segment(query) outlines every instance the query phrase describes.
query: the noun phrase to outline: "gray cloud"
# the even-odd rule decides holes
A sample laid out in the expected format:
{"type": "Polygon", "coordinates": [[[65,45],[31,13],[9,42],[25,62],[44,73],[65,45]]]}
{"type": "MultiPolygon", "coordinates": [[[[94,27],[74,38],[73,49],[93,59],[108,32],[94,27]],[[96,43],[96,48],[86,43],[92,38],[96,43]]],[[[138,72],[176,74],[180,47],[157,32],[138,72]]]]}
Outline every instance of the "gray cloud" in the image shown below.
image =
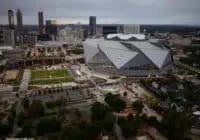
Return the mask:
{"type": "Polygon", "coordinates": [[[84,23],[88,23],[88,18],[91,14],[97,16],[97,23],[127,23],[150,24],[191,24],[200,25],[200,10],[199,8],[200,4],[200,0],[35,0],[31,1],[27,0],[1,0],[0,11],[0,24],[7,24],[7,10],[20,8],[23,12],[23,18],[24,24],[37,24],[37,11],[41,10],[44,11],[44,15],[45,19],[56,19],[60,23],[74,23],[79,22],[84,23]]]}

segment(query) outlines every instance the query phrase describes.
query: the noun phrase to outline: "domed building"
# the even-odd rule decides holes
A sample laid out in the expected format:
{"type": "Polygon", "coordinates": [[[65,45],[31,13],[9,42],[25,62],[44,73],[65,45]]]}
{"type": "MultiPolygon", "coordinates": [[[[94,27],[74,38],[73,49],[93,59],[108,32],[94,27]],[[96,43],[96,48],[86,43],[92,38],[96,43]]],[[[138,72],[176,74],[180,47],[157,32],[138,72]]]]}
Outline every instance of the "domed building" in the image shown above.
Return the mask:
{"type": "Polygon", "coordinates": [[[170,50],[168,47],[156,40],[148,41],[150,40],[145,40],[145,35],[131,34],[124,35],[122,34],[112,34],[108,35],[106,39],[102,38],[88,39],[84,42],[84,53],[87,65],[90,70],[99,73],[103,73],[115,75],[132,76],[137,76],[156,75],[161,73],[169,69],[172,63],[172,55],[170,50]]]}

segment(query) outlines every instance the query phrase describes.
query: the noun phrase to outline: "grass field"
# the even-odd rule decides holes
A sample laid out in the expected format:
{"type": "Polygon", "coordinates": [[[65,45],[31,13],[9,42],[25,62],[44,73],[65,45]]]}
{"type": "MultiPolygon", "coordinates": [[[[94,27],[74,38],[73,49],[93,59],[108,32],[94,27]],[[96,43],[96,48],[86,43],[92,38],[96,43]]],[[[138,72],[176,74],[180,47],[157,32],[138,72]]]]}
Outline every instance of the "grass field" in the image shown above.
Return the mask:
{"type": "Polygon", "coordinates": [[[69,74],[67,70],[35,70],[31,71],[31,80],[43,79],[50,78],[56,78],[65,77],[69,77],[69,74]]]}
{"type": "Polygon", "coordinates": [[[73,80],[73,78],[71,77],[67,78],[55,79],[39,80],[35,80],[30,82],[30,84],[35,85],[39,84],[38,85],[54,84],[65,83],[74,81],[73,80]]]}
{"type": "Polygon", "coordinates": [[[41,85],[50,84],[56,84],[68,82],[72,82],[73,80],[73,76],[72,78],[70,74],[69,74],[67,70],[63,69],[59,70],[35,70],[31,71],[31,79],[30,84],[34,85],[37,84],[41,85]]]}

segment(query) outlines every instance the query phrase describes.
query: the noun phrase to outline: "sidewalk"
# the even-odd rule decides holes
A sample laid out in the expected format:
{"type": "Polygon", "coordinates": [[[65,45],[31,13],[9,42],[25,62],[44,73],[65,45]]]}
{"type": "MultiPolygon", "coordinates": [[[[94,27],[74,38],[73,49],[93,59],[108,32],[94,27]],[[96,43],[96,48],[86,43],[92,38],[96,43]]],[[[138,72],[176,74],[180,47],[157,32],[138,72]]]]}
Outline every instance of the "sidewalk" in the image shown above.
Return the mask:
{"type": "Polygon", "coordinates": [[[23,75],[20,86],[19,91],[23,91],[28,89],[28,85],[31,75],[31,71],[29,69],[25,69],[23,75]]]}

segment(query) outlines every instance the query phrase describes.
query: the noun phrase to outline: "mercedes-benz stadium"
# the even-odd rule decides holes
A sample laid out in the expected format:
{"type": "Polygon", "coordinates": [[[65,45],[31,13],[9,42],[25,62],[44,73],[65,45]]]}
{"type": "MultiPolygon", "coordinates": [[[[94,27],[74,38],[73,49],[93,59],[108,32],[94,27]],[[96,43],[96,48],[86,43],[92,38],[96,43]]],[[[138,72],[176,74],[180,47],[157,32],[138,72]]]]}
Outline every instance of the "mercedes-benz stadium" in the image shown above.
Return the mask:
{"type": "Polygon", "coordinates": [[[145,36],[129,35],[118,35],[114,34],[116,35],[111,35],[107,37],[107,39],[102,38],[88,39],[84,42],[84,53],[87,65],[90,70],[99,73],[103,73],[115,75],[132,76],[139,76],[156,75],[161,73],[169,69],[172,63],[172,58],[170,49],[158,41],[150,41],[145,40],[145,36]],[[136,41],[132,39],[136,37],[136,41]]]}

